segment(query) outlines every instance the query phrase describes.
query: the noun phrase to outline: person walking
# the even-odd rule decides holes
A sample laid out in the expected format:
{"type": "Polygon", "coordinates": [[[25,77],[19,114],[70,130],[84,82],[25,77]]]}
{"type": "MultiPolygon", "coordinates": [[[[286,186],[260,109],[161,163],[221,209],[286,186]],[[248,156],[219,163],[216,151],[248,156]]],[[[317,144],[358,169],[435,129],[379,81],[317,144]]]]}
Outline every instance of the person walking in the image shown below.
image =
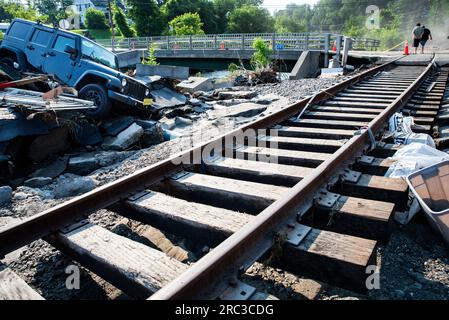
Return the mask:
{"type": "Polygon", "coordinates": [[[412,33],[413,42],[414,54],[417,54],[417,50],[419,46],[422,36],[424,32],[424,28],[422,27],[420,23],[416,23],[418,24],[413,28],[412,33]]]}
{"type": "Polygon", "coordinates": [[[424,53],[424,48],[428,40],[432,40],[432,38],[431,31],[423,25],[423,33],[420,41],[421,47],[421,51],[423,55],[424,53]]]}

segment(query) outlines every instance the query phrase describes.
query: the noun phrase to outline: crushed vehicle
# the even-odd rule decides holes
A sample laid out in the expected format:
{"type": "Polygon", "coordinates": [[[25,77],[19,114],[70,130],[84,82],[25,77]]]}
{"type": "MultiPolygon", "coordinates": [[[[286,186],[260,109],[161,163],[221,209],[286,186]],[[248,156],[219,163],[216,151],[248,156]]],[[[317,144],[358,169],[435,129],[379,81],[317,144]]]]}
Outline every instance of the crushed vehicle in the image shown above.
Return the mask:
{"type": "Polygon", "coordinates": [[[118,59],[115,54],[98,44],[83,36],[53,27],[46,26],[38,22],[34,22],[21,19],[14,19],[8,29],[0,46],[0,62],[8,65],[21,72],[29,71],[43,73],[53,76],[60,82],[77,90],[81,99],[93,101],[96,107],[85,111],[88,116],[95,118],[103,118],[109,114],[114,102],[145,110],[153,103],[150,89],[146,84],[123,73],[118,70],[118,59]]]}

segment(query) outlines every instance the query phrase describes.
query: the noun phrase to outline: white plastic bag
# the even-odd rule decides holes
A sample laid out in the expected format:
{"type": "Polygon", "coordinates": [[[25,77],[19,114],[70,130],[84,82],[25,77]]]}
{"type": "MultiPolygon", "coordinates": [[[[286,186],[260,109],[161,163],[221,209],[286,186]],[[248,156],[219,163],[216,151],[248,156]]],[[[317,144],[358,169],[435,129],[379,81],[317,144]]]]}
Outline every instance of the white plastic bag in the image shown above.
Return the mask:
{"type": "Polygon", "coordinates": [[[440,162],[445,160],[449,160],[449,155],[432,147],[422,143],[411,143],[397,151],[391,159],[396,160],[395,164],[388,169],[386,176],[391,177],[404,177],[420,169],[440,162]]]}
{"type": "Polygon", "coordinates": [[[428,145],[435,148],[435,144],[431,136],[427,134],[419,133],[414,133],[411,128],[414,123],[413,117],[405,117],[400,113],[395,113],[389,120],[389,131],[394,133],[394,142],[397,144],[401,144],[422,143],[428,145]]]}

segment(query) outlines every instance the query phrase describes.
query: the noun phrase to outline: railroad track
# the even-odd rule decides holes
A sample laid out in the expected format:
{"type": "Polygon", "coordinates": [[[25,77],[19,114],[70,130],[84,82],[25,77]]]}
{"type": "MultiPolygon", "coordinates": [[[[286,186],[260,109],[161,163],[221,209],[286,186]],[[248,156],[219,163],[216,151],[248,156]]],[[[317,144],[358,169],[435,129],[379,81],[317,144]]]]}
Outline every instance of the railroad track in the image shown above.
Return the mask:
{"type": "MultiPolygon", "coordinates": [[[[400,110],[415,117],[417,131],[430,133],[445,89],[449,70],[433,66],[402,66],[391,62],[371,69],[317,94],[206,143],[139,171],[13,225],[0,229],[0,257],[41,238],[130,296],[138,298],[165,299],[260,299],[269,297],[242,281],[242,274],[256,261],[262,261],[284,269],[349,289],[364,292],[367,266],[376,264],[376,244],[387,242],[391,231],[394,213],[406,209],[408,197],[407,185],[403,180],[383,176],[394,161],[388,159],[400,146],[380,140],[389,117],[400,110]],[[104,208],[176,235],[196,240],[215,248],[194,264],[188,265],[146,245],[116,234],[85,219],[91,214],[104,208]],[[247,132],[258,132],[253,137],[247,132]]],[[[0,298],[40,298],[39,294],[7,267],[0,264],[0,298]]]]}

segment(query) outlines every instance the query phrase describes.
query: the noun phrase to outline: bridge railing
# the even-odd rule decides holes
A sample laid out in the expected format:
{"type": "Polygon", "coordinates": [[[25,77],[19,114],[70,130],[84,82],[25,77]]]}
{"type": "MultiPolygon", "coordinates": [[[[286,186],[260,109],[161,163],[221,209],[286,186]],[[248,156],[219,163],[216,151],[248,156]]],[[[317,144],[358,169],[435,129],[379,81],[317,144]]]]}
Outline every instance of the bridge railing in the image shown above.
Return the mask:
{"type": "MultiPolygon", "coordinates": [[[[343,35],[324,33],[253,33],[251,34],[212,34],[208,35],[174,36],[143,37],[127,38],[116,38],[113,44],[111,39],[101,39],[95,40],[103,46],[120,50],[147,49],[152,46],[157,50],[251,50],[254,39],[261,38],[275,50],[314,50],[319,51],[330,50],[335,42],[337,46],[341,47],[343,42],[343,35]]],[[[361,38],[353,38],[353,50],[377,50],[380,44],[380,40],[361,38]]]]}

